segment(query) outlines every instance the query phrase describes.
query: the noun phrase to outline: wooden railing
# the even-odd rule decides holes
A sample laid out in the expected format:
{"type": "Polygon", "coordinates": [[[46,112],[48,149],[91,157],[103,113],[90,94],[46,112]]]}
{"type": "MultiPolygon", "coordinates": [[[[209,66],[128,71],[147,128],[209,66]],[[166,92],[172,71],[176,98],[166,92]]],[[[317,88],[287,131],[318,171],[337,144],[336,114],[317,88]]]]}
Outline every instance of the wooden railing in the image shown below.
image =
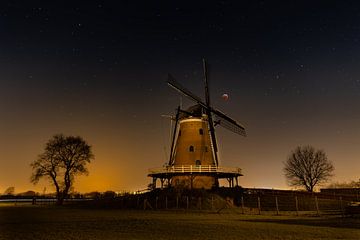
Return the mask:
{"type": "Polygon", "coordinates": [[[179,165],[175,166],[170,166],[166,167],[149,169],[149,173],[151,174],[172,173],[236,173],[241,174],[241,170],[240,168],[232,167],[217,167],[213,165],[179,165]]]}

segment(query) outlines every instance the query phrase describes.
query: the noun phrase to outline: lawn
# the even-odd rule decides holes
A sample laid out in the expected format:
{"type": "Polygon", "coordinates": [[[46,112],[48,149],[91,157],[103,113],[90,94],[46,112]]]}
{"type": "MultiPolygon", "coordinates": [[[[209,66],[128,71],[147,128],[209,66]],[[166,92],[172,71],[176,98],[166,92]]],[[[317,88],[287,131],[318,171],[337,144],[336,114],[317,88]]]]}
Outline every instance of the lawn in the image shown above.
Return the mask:
{"type": "Polygon", "coordinates": [[[249,240],[256,239],[360,239],[360,218],[327,217],[305,216],[298,217],[294,216],[246,215],[230,211],[218,213],[205,212],[165,211],[118,210],[110,209],[90,209],[48,206],[0,206],[0,239],[14,240],[19,239],[55,239],[74,239],[78,240],[87,239],[158,239],[245,239],[249,240]]]}

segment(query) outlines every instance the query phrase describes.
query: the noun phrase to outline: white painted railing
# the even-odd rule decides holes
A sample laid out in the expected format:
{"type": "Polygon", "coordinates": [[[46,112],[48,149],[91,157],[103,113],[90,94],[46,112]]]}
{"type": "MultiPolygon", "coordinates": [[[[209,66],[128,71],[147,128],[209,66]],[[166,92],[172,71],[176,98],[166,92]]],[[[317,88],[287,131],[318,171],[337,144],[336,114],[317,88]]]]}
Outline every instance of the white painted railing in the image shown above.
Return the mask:
{"type": "Polygon", "coordinates": [[[166,167],[149,169],[149,173],[151,174],[172,173],[236,173],[241,174],[241,170],[240,168],[232,167],[217,167],[213,165],[179,165],[175,166],[170,166],[166,167]]]}

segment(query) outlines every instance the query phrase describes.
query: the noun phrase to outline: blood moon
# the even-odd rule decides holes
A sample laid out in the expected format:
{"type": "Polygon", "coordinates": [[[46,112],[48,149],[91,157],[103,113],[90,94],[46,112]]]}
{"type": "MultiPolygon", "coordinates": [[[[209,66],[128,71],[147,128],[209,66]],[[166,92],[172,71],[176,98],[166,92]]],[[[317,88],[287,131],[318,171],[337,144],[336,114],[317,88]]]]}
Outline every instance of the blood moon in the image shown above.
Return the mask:
{"type": "Polygon", "coordinates": [[[223,93],[225,94],[221,94],[223,95],[221,96],[224,101],[227,101],[229,99],[229,95],[227,93],[223,93]]]}

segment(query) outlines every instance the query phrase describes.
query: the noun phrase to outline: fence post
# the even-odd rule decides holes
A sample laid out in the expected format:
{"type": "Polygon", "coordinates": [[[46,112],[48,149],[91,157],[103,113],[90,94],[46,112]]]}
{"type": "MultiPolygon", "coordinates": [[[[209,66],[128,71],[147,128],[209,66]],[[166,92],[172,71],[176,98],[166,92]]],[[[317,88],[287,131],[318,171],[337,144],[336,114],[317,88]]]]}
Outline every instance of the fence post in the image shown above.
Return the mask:
{"type": "Polygon", "coordinates": [[[342,217],[344,217],[344,210],[343,205],[342,196],[339,197],[340,203],[340,208],[342,217]]]}
{"type": "Polygon", "coordinates": [[[177,195],[176,200],[176,209],[180,208],[179,207],[179,197],[177,195]]]}
{"type": "Polygon", "coordinates": [[[155,209],[158,209],[158,197],[156,197],[155,202],[155,209]]]}
{"type": "Polygon", "coordinates": [[[258,195],[258,214],[261,215],[261,207],[260,198],[258,195]]]}
{"type": "Polygon", "coordinates": [[[315,197],[315,203],[318,217],[319,216],[320,216],[319,210],[318,199],[316,195],[315,197]]]}
{"type": "Polygon", "coordinates": [[[199,209],[202,210],[202,204],[201,197],[199,197],[198,200],[199,209]]]}
{"type": "Polygon", "coordinates": [[[277,215],[279,215],[279,210],[278,203],[278,199],[276,195],[275,197],[275,201],[276,207],[277,215]]]}
{"type": "Polygon", "coordinates": [[[186,208],[189,209],[189,197],[187,195],[186,200],[186,208]]]}
{"type": "Polygon", "coordinates": [[[298,199],[296,195],[295,198],[296,212],[297,216],[299,216],[299,212],[298,203],[298,199]]]}
{"type": "Polygon", "coordinates": [[[244,214],[244,198],[245,197],[241,196],[241,204],[242,210],[242,214],[244,214]]]}
{"type": "Polygon", "coordinates": [[[165,208],[168,209],[168,198],[169,197],[165,196],[165,208]]]}
{"type": "Polygon", "coordinates": [[[214,198],[212,195],[211,200],[211,210],[214,210],[214,198]]]}

